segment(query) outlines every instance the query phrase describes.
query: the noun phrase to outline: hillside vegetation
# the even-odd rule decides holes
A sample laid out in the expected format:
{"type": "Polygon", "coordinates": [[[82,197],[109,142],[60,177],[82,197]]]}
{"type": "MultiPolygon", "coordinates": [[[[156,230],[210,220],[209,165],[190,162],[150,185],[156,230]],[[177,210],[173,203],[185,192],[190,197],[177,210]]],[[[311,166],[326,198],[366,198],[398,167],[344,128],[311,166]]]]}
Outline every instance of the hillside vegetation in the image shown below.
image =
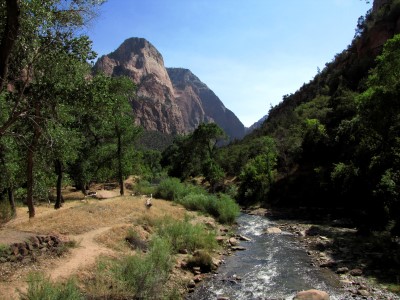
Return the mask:
{"type": "Polygon", "coordinates": [[[282,102],[270,110],[268,117],[261,128],[241,141],[223,149],[221,163],[228,174],[236,175],[240,173],[241,185],[239,189],[243,189],[240,199],[245,204],[260,202],[270,206],[303,207],[316,207],[333,209],[356,221],[361,230],[378,230],[389,229],[395,234],[400,234],[399,167],[399,131],[400,55],[400,35],[394,35],[399,32],[400,1],[392,0],[359,19],[354,39],[347,49],[337,55],[308,83],[303,85],[296,93],[284,96],[282,102]],[[262,140],[268,151],[260,153],[262,140]],[[262,177],[267,174],[266,180],[262,177]]]}

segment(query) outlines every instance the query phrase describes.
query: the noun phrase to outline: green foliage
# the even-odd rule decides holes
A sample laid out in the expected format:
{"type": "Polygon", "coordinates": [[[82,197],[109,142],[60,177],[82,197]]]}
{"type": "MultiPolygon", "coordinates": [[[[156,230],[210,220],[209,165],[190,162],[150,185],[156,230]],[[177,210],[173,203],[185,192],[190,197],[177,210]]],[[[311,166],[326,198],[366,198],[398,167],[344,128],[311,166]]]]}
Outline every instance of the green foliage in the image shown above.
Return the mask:
{"type": "Polygon", "coordinates": [[[211,255],[207,251],[201,250],[200,251],[196,251],[192,257],[188,260],[187,265],[188,268],[199,267],[200,267],[201,272],[205,273],[210,272],[212,271],[213,267],[213,263],[211,255]]]}
{"type": "Polygon", "coordinates": [[[122,299],[126,298],[141,299],[162,299],[164,290],[164,286],[168,279],[172,264],[171,247],[168,240],[156,237],[152,240],[148,253],[130,256],[126,256],[119,260],[112,259],[104,259],[99,264],[95,280],[91,284],[88,288],[89,295],[96,297],[101,297],[109,299],[122,299]]]}
{"type": "Polygon", "coordinates": [[[224,194],[220,194],[218,200],[216,201],[217,219],[220,223],[227,224],[232,224],[237,220],[235,219],[239,216],[240,210],[240,209],[237,203],[228,195],[224,194]]]}
{"type": "Polygon", "coordinates": [[[1,244],[0,245],[0,257],[7,257],[11,252],[10,246],[9,245],[1,244]]]}
{"type": "Polygon", "coordinates": [[[167,178],[161,182],[157,188],[157,190],[155,194],[155,197],[160,198],[167,200],[177,201],[182,198],[189,192],[188,189],[187,185],[183,183],[177,178],[167,178]]]}
{"type": "Polygon", "coordinates": [[[203,225],[197,224],[195,225],[191,224],[187,218],[183,221],[178,221],[171,218],[163,218],[156,226],[156,230],[158,235],[171,243],[172,248],[175,253],[177,253],[181,250],[186,249],[192,252],[197,249],[205,249],[210,251],[216,248],[217,246],[215,237],[215,233],[206,230],[203,225]]]}
{"type": "Polygon", "coordinates": [[[9,221],[13,217],[13,213],[9,204],[9,203],[4,200],[0,200],[0,224],[3,224],[9,221]]]}
{"type": "Polygon", "coordinates": [[[181,205],[190,210],[200,211],[204,213],[209,214],[216,218],[220,223],[232,224],[236,219],[239,214],[240,210],[238,204],[231,198],[227,195],[221,194],[218,196],[202,194],[190,193],[182,198],[176,201],[181,205]]]}
{"type": "Polygon", "coordinates": [[[146,195],[155,194],[157,190],[157,187],[146,180],[141,179],[135,184],[133,188],[134,192],[142,195],[146,195]]]}
{"type": "Polygon", "coordinates": [[[213,216],[222,223],[233,223],[239,212],[239,207],[233,199],[227,195],[222,194],[218,196],[208,194],[202,187],[188,184],[180,182],[180,180],[176,178],[167,178],[160,183],[155,194],[156,197],[174,201],[182,205],[188,209],[198,211],[209,214],[213,216]]]}
{"type": "Polygon", "coordinates": [[[247,164],[244,167],[240,175],[240,184],[238,192],[238,202],[246,205],[259,202],[266,202],[267,193],[274,180],[276,173],[275,166],[276,168],[277,154],[275,144],[273,139],[265,136],[261,141],[262,154],[257,155],[255,158],[249,160],[247,164]]]}
{"type": "Polygon", "coordinates": [[[346,164],[342,162],[340,162],[334,165],[333,171],[331,173],[331,179],[333,182],[334,186],[336,186],[340,192],[340,193],[345,194],[352,190],[353,185],[354,187],[354,182],[359,173],[359,169],[357,168],[352,164],[346,164]]]}
{"type": "Polygon", "coordinates": [[[57,283],[52,282],[41,273],[31,273],[28,278],[28,288],[26,293],[21,293],[21,299],[26,300],[81,300],[85,299],[83,296],[74,280],[68,280],[65,284],[57,283]]]}
{"type": "Polygon", "coordinates": [[[209,181],[213,190],[223,177],[223,169],[219,166],[217,158],[217,144],[226,138],[224,131],[215,123],[201,123],[198,127],[192,134],[184,137],[178,137],[174,140],[173,144],[166,149],[163,153],[163,158],[162,162],[164,167],[168,167],[170,176],[177,177],[184,180],[190,177],[203,176],[209,181]]]}

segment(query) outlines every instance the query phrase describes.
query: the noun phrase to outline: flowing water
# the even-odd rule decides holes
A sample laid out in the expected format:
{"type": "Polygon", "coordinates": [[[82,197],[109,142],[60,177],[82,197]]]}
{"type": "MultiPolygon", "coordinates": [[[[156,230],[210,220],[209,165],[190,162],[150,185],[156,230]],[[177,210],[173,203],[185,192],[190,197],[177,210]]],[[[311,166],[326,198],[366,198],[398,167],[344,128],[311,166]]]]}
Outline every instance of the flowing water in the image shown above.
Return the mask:
{"type": "Polygon", "coordinates": [[[312,266],[311,261],[306,252],[291,234],[283,232],[282,234],[262,234],[266,228],[275,225],[265,217],[242,214],[238,219],[239,226],[238,234],[251,238],[251,242],[241,242],[241,246],[245,246],[246,250],[235,252],[233,256],[225,257],[225,263],[218,269],[218,273],[203,282],[187,299],[205,300],[216,299],[223,297],[231,299],[292,299],[298,290],[317,289],[328,292],[332,299],[344,299],[345,295],[340,294],[336,280],[332,274],[319,268],[312,266]]]}

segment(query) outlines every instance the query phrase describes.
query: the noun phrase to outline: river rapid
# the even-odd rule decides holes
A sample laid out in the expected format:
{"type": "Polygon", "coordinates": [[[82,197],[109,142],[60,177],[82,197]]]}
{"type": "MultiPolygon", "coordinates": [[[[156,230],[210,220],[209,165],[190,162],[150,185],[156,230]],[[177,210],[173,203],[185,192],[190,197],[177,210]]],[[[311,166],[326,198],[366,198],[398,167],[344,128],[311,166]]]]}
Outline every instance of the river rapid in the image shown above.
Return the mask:
{"type": "Polygon", "coordinates": [[[243,214],[238,219],[239,227],[237,233],[252,239],[248,242],[241,242],[241,246],[245,246],[246,250],[236,252],[231,256],[227,256],[223,265],[218,269],[218,273],[207,279],[201,284],[186,298],[199,300],[222,299],[292,299],[299,290],[318,289],[330,293],[330,299],[347,299],[340,287],[337,278],[329,271],[313,266],[311,261],[305,250],[293,235],[284,232],[280,234],[264,234],[265,229],[275,224],[265,217],[243,214]]]}

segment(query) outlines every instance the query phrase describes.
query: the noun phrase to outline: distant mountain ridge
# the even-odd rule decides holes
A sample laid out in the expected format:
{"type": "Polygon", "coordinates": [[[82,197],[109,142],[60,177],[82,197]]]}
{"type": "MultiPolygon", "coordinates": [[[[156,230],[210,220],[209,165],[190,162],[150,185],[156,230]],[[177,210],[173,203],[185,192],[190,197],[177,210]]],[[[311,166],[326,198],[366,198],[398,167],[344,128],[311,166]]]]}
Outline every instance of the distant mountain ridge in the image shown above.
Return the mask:
{"type": "Polygon", "coordinates": [[[137,124],[150,131],[157,131],[168,134],[184,134],[192,131],[203,122],[215,122],[224,130],[231,139],[242,138],[245,134],[245,127],[229,108],[228,110],[214,92],[188,69],[178,68],[166,68],[161,54],[150,42],[142,38],[128,38],[113,52],[99,58],[94,67],[94,71],[100,71],[110,76],[128,76],[135,82],[138,88],[136,96],[131,101],[137,124]]]}

